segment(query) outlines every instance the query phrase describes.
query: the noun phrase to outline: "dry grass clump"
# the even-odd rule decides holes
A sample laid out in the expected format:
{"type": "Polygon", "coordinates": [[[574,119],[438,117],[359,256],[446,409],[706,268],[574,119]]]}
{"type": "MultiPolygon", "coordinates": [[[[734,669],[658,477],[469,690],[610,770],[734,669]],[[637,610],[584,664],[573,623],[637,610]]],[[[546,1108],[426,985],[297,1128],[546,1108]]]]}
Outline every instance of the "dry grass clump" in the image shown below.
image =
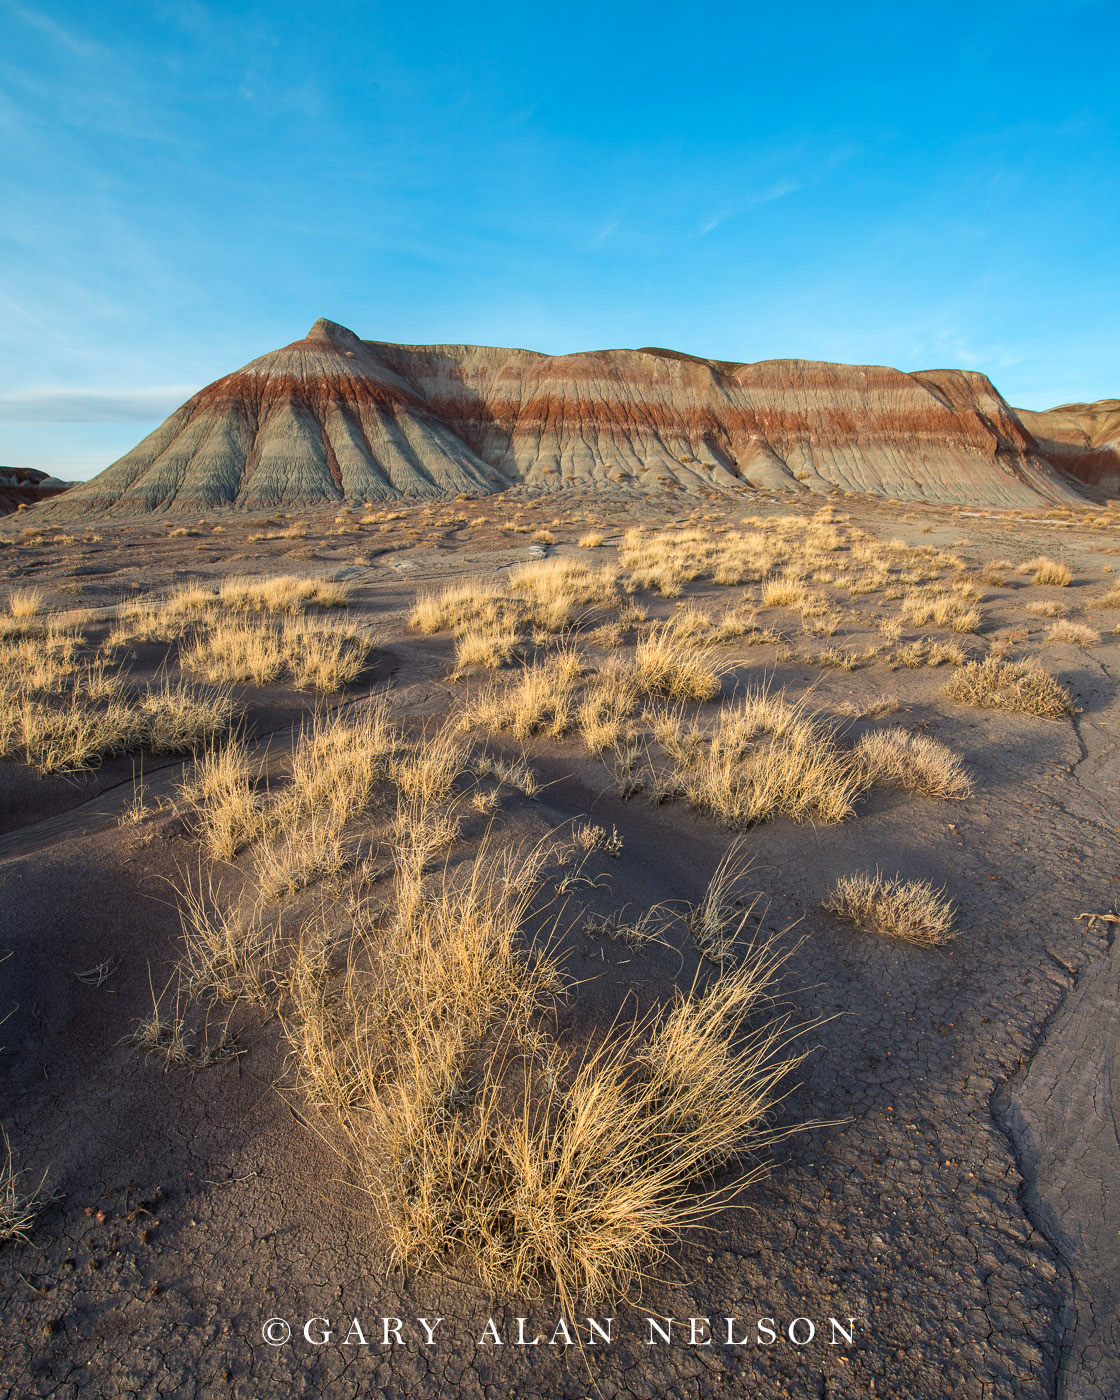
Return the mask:
{"type": "Polygon", "coordinates": [[[700,901],[689,909],[685,921],[690,936],[697,949],[712,961],[724,966],[734,960],[742,931],[753,916],[761,895],[756,893],[749,897],[744,893],[743,884],[751,863],[745,856],[743,837],[736,837],[730,844],[714,873],[700,901]]]}
{"type": "Polygon", "coordinates": [[[1085,624],[1063,619],[1052,624],[1047,631],[1048,639],[1055,642],[1066,642],[1082,647],[1095,646],[1101,642],[1101,634],[1097,630],[1085,624]]]}
{"type": "Polygon", "coordinates": [[[420,595],[409,614],[410,626],[428,635],[449,630],[460,636],[515,634],[532,628],[549,635],[578,624],[587,608],[614,606],[620,602],[617,586],[617,570],[610,568],[595,569],[578,559],[559,557],[522,564],[508,573],[508,592],[474,581],[449,586],[438,593],[420,595]]]}
{"type": "Polygon", "coordinates": [[[12,589],[8,594],[7,600],[9,612],[12,618],[23,619],[33,617],[42,612],[45,599],[45,595],[42,589],[34,587],[12,589]]]}
{"type": "Polygon", "coordinates": [[[72,694],[58,705],[50,705],[25,695],[5,703],[0,721],[0,757],[19,756],[41,774],[78,771],[92,767],[105,757],[126,752],[139,745],[141,731],[134,711],[127,705],[115,703],[103,708],[89,707],[72,694]]]}
{"type": "Polygon", "coordinates": [[[10,638],[0,643],[0,690],[22,694],[55,694],[63,690],[77,669],[77,653],[83,637],[77,632],[51,625],[40,635],[10,638]]]}
{"type": "Polygon", "coordinates": [[[247,682],[260,686],[268,684],[277,678],[284,666],[284,651],[281,631],[275,627],[246,620],[231,620],[220,622],[188,646],[180,649],[179,662],[183,668],[200,672],[210,681],[247,682]]]}
{"type": "Polygon", "coordinates": [[[854,653],[838,647],[831,647],[805,656],[804,660],[810,665],[826,669],[838,669],[848,672],[853,671],[873,657],[876,653],[854,653]]]}
{"type": "Polygon", "coordinates": [[[964,665],[968,658],[959,643],[919,639],[899,647],[887,656],[886,661],[890,669],[928,667],[936,667],[945,664],[956,666],[964,665]]]}
{"type": "MultiPolygon", "coordinates": [[[[446,798],[455,776],[465,768],[466,758],[460,752],[456,764],[448,766],[448,748],[460,743],[445,731],[403,757],[396,753],[401,737],[390,715],[387,697],[379,695],[341,715],[318,715],[302,728],[289,765],[288,782],[272,792],[256,818],[258,839],[254,857],[254,874],[263,897],[278,898],[296,893],[349,867],[361,844],[346,828],[369,809],[378,781],[393,779],[403,792],[418,793],[423,800],[438,803],[446,798]]],[[[243,771],[235,790],[238,800],[247,796],[243,771]]],[[[240,809],[235,799],[234,814],[240,809]]]]}
{"type": "Polygon", "coordinates": [[[465,628],[456,639],[456,661],[454,677],[479,669],[495,669],[509,662],[516,653],[521,639],[517,629],[498,623],[465,628]]]}
{"type": "Polygon", "coordinates": [[[591,753],[601,754],[623,742],[629,730],[629,721],[637,709],[641,693],[634,667],[618,657],[612,657],[595,675],[586,689],[578,710],[577,723],[579,731],[591,753]]]}
{"type": "Polygon", "coordinates": [[[710,612],[694,604],[680,606],[664,627],[678,638],[695,642],[723,642],[757,632],[757,609],[749,603],[743,603],[725,609],[720,613],[710,612]]]}
{"type": "Polygon", "coordinates": [[[255,849],[254,875],[262,895],[271,900],[293,895],[318,882],[339,874],[348,865],[348,855],[338,822],[328,813],[314,813],[304,824],[284,828],[275,839],[261,843],[255,849]]]}
{"type": "Polygon", "coordinates": [[[234,703],[227,691],[220,689],[206,690],[165,681],[162,685],[147,690],[141,696],[137,707],[144,747],[154,754],[170,754],[196,751],[227,730],[234,712],[234,703]]]}
{"type": "Polygon", "coordinates": [[[755,581],[765,576],[775,562],[775,550],[760,531],[718,535],[709,531],[692,528],[646,533],[636,527],[626,532],[620,545],[619,561],[628,574],[627,586],[632,590],[655,589],[666,597],[678,597],[685,582],[709,576],[716,583],[728,585],[755,581]]]}
{"type": "Polygon", "coordinates": [[[353,941],[343,972],[332,978],[319,960],[293,981],[292,1009],[284,1018],[301,1085],[310,1099],[338,1119],[359,1184],[369,1193],[399,1260],[416,1268],[450,1259],[466,1263],[488,1287],[515,1295],[555,1286],[565,1306],[626,1288],[684,1227],[710,1214],[765,1168],[757,1164],[727,1188],[700,1185],[713,1171],[778,1136],[766,1126],[783,1078],[801,1056],[789,1053],[790,1018],[772,1010],[774,985],[788,954],[769,941],[752,945],[737,970],[609,1033],[577,1056],[562,1052],[536,1024],[566,984],[548,947],[530,946],[523,932],[532,910],[539,852],[484,850],[464,871],[446,871],[418,898],[406,873],[398,900],[353,941]]]}
{"type": "Polygon", "coordinates": [[[219,595],[197,583],[184,586],[163,597],[150,596],[121,607],[109,633],[107,646],[112,649],[134,641],[173,641],[189,634],[208,618],[219,603],[219,595]]]}
{"type": "Polygon", "coordinates": [[[515,622],[519,610],[515,600],[505,597],[498,589],[473,581],[449,586],[437,593],[422,594],[416,600],[409,614],[409,625],[427,636],[446,630],[461,631],[471,626],[489,627],[515,622]]]}
{"type": "Polygon", "coordinates": [[[583,671],[582,660],[573,649],[564,648],[551,656],[523,667],[519,675],[505,683],[492,682],[464,707],[461,723],[466,727],[478,726],[493,731],[507,731],[522,739],[537,733],[547,733],[555,737],[565,734],[574,722],[578,684],[583,671]]]}
{"type": "Polygon", "coordinates": [[[837,747],[830,732],[805,706],[764,690],[753,690],[719,711],[708,725],[687,719],[679,708],[656,715],[652,734],[670,764],[667,772],[651,768],[637,775],[630,791],[647,790],[663,798],[679,795],[727,827],[738,829],[782,815],[797,821],[843,822],[850,814],[865,782],[850,754],[837,747]]]}
{"type": "Polygon", "coordinates": [[[852,923],[863,930],[927,946],[941,946],[954,936],[954,911],[944,889],[936,889],[927,881],[902,881],[899,877],[887,878],[877,872],[875,876],[860,874],[842,877],[822,903],[822,908],[852,923]]]}
{"type": "Polygon", "coordinates": [[[636,645],[634,672],[637,685],[646,694],[681,700],[710,700],[720,691],[720,672],[713,659],[713,647],[694,641],[670,622],[653,630],[636,645]]]}
{"type": "Polygon", "coordinates": [[[516,1110],[503,1112],[499,1082],[488,1080],[468,1111],[445,1119],[442,1108],[454,1086],[446,1073],[436,1085],[444,1094],[397,1096],[382,1139],[389,1170],[379,1161],[369,1174],[370,1192],[379,1202],[398,1258],[420,1266],[449,1257],[463,1257],[487,1286],[518,1296],[545,1283],[555,1287],[567,1312],[579,1297],[591,1302],[626,1289],[685,1227],[709,1216],[766,1169],[761,1162],[724,1189],[696,1185],[738,1157],[774,1141],[765,1119],[779,1096],[779,1084],[801,1056],[782,1053],[788,1043],[788,1023],[773,1018],[755,1030],[743,1030],[745,1020],[767,1001],[779,954],[767,944],[739,969],[720,978],[702,994],[684,998],[604,1040],[567,1073],[554,1050],[543,1066],[525,1065],[527,1087],[516,1110]]]}
{"type": "Polygon", "coordinates": [[[594,568],[578,559],[560,557],[524,564],[510,571],[509,588],[527,598],[529,606],[529,622],[550,632],[561,631],[576,622],[582,608],[615,606],[621,601],[618,592],[618,571],[612,567],[594,568]]]}
{"type": "MultiPolygon", "coordinates": [[[[394,756],[400,737],[391,716],[388,698],[382,693],[340,715],[319,715],[303,726],[291,760],[288,784],[272,796],[267,821],[274,828],[296,826],[315,814],[328,814],[338,828],[357,818],[368,807],[375,782],[392,774],[394,756]]],[[[428,755],[428,770],[439,761],[440,747],[438,741],[428,755]]]]}
{"type": "Polygon", "coordinates": [[[588,549],[602,547],[605,541],[605,537],[603,533],[598,531],[589,531],[580,536],[578,540],[578,547],[588,549]]]}
{"type": "Polygon", "coordinates": [[[1088,605],[1093,608],[1100,609],[1120,609],[1120,587],[1116,587],[1107,593],[1090,599],[1088,605]]]}
{"type": "Polygon", "coordinates": [[[105,704],[94,703],[76,686],[58,697],[43,700],[26,691],[10,691],[0,696],[0,757],[18,756],[42,774],[72,772],[93,768],[104,759],[142,748],[158,753],[187,752],[205,744],[229,727],[234,708],[231,697],[222,691],[208,692],[165,683],[162,687],[146,690],[131,698],[112,698],[105,704]]]}
{"type": "Polygon", "coordinates": [[[1047,718],[1057,718],[1077,712],[1069,689],[1037,665],[990,656],[982,661],[969,662],[953,675],[943,692],[951,699],[981,707],[1021,712],[1047,718]]]}
{"type": "Polygon", "coordinates": [[[177,892],[184,947],[183,972],[191,993],[230,1003],[242,999],[260,1005],[268,1005],[279,949],[279,935],[275,926],[267,921],[259,904],[246,910],[225,900],[211,878],[204,881],[200,874],[196,882],[187,881],[177,892]]]}
{"type": "Polygon", "coordinates": [[[321,578],[304,578],[288,575],[262,578],[231,577],[222,581],[219,597],[222,605],[232,609],[247,611],[297,613],[309,606],[330,608],[347,606],[350,589],[347,583],[321,578]]]}
{"type": "Polygon", "coordinates": [[[869,782],[884,782],[933,797],[962,800],[972,793],[972,783],[959,758],[943,744],[927,736],[913,733],[900,726],[864,733],[856,744],[854,754],[869,782]]]}
{"type": "Polygon", "coordinates": [[[936,593],[914,592],[903,597],[900,612],[903,620],[913,626],[923,626],[930,625],[960,633],[973,633],[978,630],[981,620],[981,612],[967,600],[951,593],[936,593]]]}
{"type": "MultiPolygon", "coordinates": [[[[404,1134],[438,1104],[453,1107],[455,1079],[467,1069],[464,1056],[477,1047],[500,1016],[522,1026],[548,993],[560,990],[558,968],[550,958],[527,959],[519,931],[533,897],[532,886],[516,878],[525,852],[485,850],[458,875],[446,870],[434,888],[424,888],[409,853],[397,848],[395,901],[380,915],[357,927],[341,986],[331,987],[326,965],[304,967],[293,981],[293,1010],[284,1027],[296,1052],[299,1081],[313,1102],[338,1114],[361,1158],[381,1147],[370,1136],[370,1112],[376,1112],[380,1132],[396,1134],[384,1092],[393,1080],[395,1108],[406,1115],[399,1128],[404,1134]]],[[[413,1136],[414,1151],[424,1152],[424,1133],[413,1136]]]]}
{"type": "Polygon", "coordinates": [[[1043,617],[1061,617],[1064,612],[1064,605],[1056,600],[1037,600],[1026,604],[1026,611],[1031,615],[1043,617]]]}
{"type": "Polygon", "coordinates": [[[332,693],[342,690],[357,679],[365,670],[375,646],[370,638],[355,628],[301,618],[284,624],[282,640],[284,657],[296,689],[332,693]]]}
{"type": "Polygon", "coordinates": [[[195,763],[179,789],[180,796],[192,810],[192,819],[203,851],[210,860],[230,861],[262,833],[262,804],[254,780],[247,745],[243,740],[233,740],[221,749],[213,748],[195,763]]]}
{"type": "Polygon", "coordinates": [[[259,686],[271,683],[286,671],[297,689],[334,693],[356,680],[366,666],[375,644],[358,629],[299,617],[277,623],[247,619],[222,620],[196,638],[192,644],[180,650],[180,665],[198,671],[211,681],[246,682],[259,686]]]}
{"type": "Polygon", "coordinates": [[[807,599],[807,591],[802,583],[793,579],[775,578],[767,581],[762,591],[762,606],[767,607],[781,607],[796,608],[807,599]]]}
{"type": "Polygon", "coordinates": [[[1072,582],[1073,574],[1067,565],[1048,557],[1041,556],[1026,562],[1020,566],[1019,573],[1033,574],[1032,581],[1035,585],[1051,586],[1067,586],[1072,582]]]}
{"type": "Polygon", "coordinates": [[[19,1183],[25,1174],[15,1169],[11,1145],[6,1130],[0,1128],[4,1146],[3,1159],[0,1163],[0,1245],[16,1240],[26,1243],[30,1238],[30,1233],[39,1214],[52,1198],[42,1193],[48,1176],[45,1172],[37,1185],[31,1191],[24,1191],[19,1183]]]}

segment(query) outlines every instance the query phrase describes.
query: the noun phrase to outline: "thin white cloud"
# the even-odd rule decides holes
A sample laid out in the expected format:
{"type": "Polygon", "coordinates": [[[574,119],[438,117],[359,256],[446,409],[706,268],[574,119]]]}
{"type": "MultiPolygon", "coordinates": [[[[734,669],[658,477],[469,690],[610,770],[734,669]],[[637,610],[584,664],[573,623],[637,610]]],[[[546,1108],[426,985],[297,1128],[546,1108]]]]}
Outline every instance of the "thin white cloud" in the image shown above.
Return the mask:
{"type": "Polygon", "coordinates": [[[801,189],[801,183],[789,180],[782,180],[771,187],[756,194],[745,196],[735,201],[734,207],[730,209],[723,209],[711,216],[698,230],[699,237],[704,237],[727,220],[735,215],[781,199],[801,189]]]}
{"type": "Polygon", "coordinates": [[[148,423],[166,418],[197,390],[197,385],[172,385],[116,392],[88,389],[60,388],[29,389],[0,395],[0,423],[102,423],[125,422],[148,423]]]}
{"type": "Polygon", "coordinates": [[[102,45],[61,25],[54,20],[38,11],[25,7],[13,6],[11,12],[19,19],[29,26],[36,29],[58,45],[80,58],[87,60],[107,57],[109,51],[102,45]]]}

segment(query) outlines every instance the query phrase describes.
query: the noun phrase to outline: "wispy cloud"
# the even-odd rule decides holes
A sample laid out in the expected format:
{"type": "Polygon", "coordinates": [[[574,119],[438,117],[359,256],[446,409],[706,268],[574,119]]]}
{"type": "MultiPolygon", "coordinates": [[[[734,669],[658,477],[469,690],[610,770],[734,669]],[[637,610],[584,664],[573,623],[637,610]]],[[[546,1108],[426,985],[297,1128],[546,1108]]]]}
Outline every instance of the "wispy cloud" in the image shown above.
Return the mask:
{"type": "Polygon", "coordinates": [[[783,180],[769,188],[754,194],[749,194],[736,200],[733,208],[721,209],[702,224],[698,232],[700,237],[704,237],[727,220],[736,215],[778,200],[803,188],[799,182],[783,180]]]}
{"type": "Polygon", "coordinates": [[[110,423],[121,422],[148,423],[165,418],[195,392],[198,385],[171,385],[115,392],[87,389],[57,388],[32,389],[0,395],[0,423],[110,423]]]}
{"type": "Polygon", "coordinates": [[[11,12],[19,19],[29,26],[37,30],[60,47],[85,60],[106,58],[109,51],[99,43],[64,27],[48,16],[26,7],[13,6],[11,12]]]}

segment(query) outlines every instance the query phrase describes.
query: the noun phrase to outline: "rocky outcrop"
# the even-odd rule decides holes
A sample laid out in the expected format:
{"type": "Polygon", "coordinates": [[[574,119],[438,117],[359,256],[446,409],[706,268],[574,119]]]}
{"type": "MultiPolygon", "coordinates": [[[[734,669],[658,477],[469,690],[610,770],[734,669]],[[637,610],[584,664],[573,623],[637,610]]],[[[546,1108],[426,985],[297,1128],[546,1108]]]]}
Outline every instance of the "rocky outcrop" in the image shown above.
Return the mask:
{"type": "Polygon", "coordinates": [[[1110,495],[1120,495],[1120,399],[1108,399],[1088,404],[1069,404],[1041,412],[1016,410],[1021,421],[1036,441],[1040,451],[1052,465],[1090,486],[1110,495]]]}
{"type": "Polygon", "coordinates": [[[36,469],[0,466],[0,514],[11,513],[26,505],[31,505],[59,495],[69,489],[69,484],[36,469]]]}
{"type": "Polygon", "coordinates": [[[261,509],[413,495],[439,496],[466,491],[476,493],[507,484],[442,423],[418,394],[352,333],[328,321],[317,321],[306,337],[204,387],[130,452],[71,494],[64,509],[129,514],[171,508],[195,511],[224,506],[261,509]]]}
{"type": "Polygon", "coordinates": [[[1027,507],[1081,499],[1075,488],[1042,457],[1032,437],[984,375],[962,370],[908,374],[893,369],[790,360],[743,364],[709,360],[652,347],[550,356],[522,350],[469,346],[411,346],[361,340],[345,328],[322,320],[301,340],[205,387],[131,452],[50,509],[124,514],[172,508],[195,511],[228,505],[247,509],[491,491],[515,484],[546,492],[579,486],[611,491],[768,489],[825,492],[836,488],[907,500],[1027,507]]]}

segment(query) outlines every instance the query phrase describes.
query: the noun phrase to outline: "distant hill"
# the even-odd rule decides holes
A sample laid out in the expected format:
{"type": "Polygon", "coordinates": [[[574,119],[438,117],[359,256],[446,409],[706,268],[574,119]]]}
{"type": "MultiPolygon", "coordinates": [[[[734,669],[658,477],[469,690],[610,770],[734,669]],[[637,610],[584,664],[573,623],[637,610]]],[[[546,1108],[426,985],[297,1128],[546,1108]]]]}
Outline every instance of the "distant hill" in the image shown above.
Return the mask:
{"type": "Polygon", "coordinates": [[[258,509],[499,491],[516,483],[544,493],[577,486],[609,492],[770,490],[826,493],[835,488],[904,500],[1019,507],[1082,500],[1074,484],[1056,470],[985,375],[960,369],[907,373],[885,367],[788,360],[743,364],[711,360],[653,347],[550,356],[523,350],[460,345],[415,346],[366,341],[331,321],[319,320],[304,337],[206,386],[124,457],[45,508],[53,513],[106,512],[122,516],[157,510],[258,509]]]}
{"type": "Polygon", "coordinates": [[[14,512],[20,505],[37,503],[60,494],[69,488],[69,484],[35,469],[0,466],[0,514],[14,512]]]}
{"type": "Polygon", "coordinates": [[[1120,495],[1120,399],[1107,399],[1087,404],[1077,403],[1060,406],[1043,412],[1016,410],[1020,419],[1033,436],[1042,452],[1052,464],[1068,472],[1087,484],[1113,495],[1120,495]]]}

